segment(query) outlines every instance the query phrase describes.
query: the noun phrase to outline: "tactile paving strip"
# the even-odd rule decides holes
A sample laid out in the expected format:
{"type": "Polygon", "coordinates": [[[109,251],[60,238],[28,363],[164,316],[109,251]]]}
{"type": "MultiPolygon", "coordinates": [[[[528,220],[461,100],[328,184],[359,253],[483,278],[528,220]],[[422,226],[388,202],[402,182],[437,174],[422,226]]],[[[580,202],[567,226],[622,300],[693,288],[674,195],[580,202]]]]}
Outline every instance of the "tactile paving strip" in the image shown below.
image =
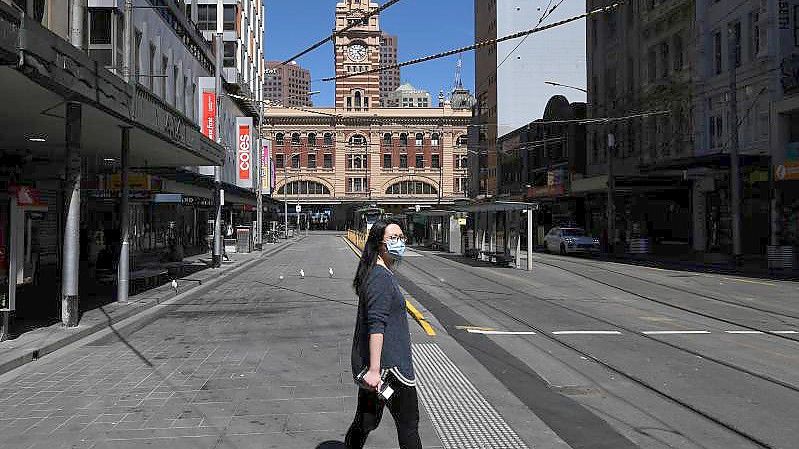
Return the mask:
{"type": "Polygon", "coordinates": [[[527,449],[526,445],[456,366],[443,352],[437,344],[425,343],[412,345],[417,385],[421,400],[433,423],[445,448],[460,449],[527,449]]]}

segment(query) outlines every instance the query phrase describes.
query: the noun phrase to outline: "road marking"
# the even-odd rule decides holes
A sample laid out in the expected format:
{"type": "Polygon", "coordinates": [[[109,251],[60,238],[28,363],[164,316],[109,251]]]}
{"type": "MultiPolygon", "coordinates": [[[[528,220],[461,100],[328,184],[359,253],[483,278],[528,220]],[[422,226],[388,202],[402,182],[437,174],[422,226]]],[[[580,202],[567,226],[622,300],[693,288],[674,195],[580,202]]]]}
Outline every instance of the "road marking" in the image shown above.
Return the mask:
{"type": "Polygon", "coordinates": [[[763,332],[761,331],[747,330],[733,330],[729,331],[725,331],[725,333],[732,334],[763,334],[763,332]]]}
{"type": "Polygon", "coordinates": [[[553,331],[552,334],[555,335],[621,335],[621,331],[594,331],[576,330],[574,331],[553,331]]]}
{"type": "Polygon", "coordinates": [[[724,277],[722,279],[740,282],[745,283],[756,284],[760,285],[773,286],[777,286],[776,284],[767,282],[749,280],[745,279],[734,278],[724,277]]]}
{"type": "Polygon", "coordinates": [[[642,333],[646,335],[661,335],[682,334],[710,334],[710,331],[696,330],[675,331],[667,330],[662,331],[643,331],[642,333]]]}
{"type": "Polygon", "coordinates": [[[467,329],[467,332],[471,333],[489,335],[536,335],[536,332],[530,331],[501,331],[493,330],[471,329],[467,329]]]}
{"type": "Polygon", "coordinates": [[[463,330],[467,330],[467,331],[471,329],[487,331],[492,331],[497,329],[487,327],[471,326],[455,326],[456,329],[463,330]]]}
{"type": "Polygon", "coordinates": [[[775,331],[771,333],[778,334],[799,334],[799,331],[791,330],[787,330],[783,331],[775,331]]]}

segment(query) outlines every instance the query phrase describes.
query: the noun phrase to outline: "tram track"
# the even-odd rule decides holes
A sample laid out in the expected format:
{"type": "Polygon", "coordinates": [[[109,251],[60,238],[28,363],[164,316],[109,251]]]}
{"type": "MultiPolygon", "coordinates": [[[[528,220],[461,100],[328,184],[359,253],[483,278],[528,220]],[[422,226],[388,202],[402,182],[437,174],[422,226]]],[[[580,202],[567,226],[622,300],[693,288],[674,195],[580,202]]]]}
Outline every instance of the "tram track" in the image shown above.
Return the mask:
{"type": "MultiPolygon", "coordinates": [[[[442,285],[461,296],[479,304],[560,345],[612,371],[638,385],[732,432],[742,438],[758,446],[765,448],[776,447],[758,437],[749,433],[732,423],[726,421],[680,398],[609,360],[594,355],[577,345],[550,333],[520,316],[506,311],[489,301],[479,298],[467,290],[445,281],[419,266],[414,266],[413,261],[406,261],[406,265],[411,265],[417,272],[431,280],[433,285],[442,285]]],[[[535,300],[549,307],[557,307],[567,312],[621,329],[637,336],[695,357],[700,357],[721,367],[735,371],[775,386],[799,393],[799,387],[781,380],[699,352],[655,337],[624,326],[546,299],[500,282],[470,270],[471,276],[512,291],[521,296],[535,300]]],[[[442,258],[437,258],[436,262],[463,269],[461,264],[442,258]]],[[[772,335],[783,337],[777,333],[772,335]]],[[[428,260],[431,256],[424,255],[428,260]]],[[[688,308],[685,312],[692,312],[688,308]]]]}
{"type": "MultiPolygon", "coordinates": [[[[777,333],[770,329],[765,329],[741,323],[737,321],[693,309],[637,292],[585,274],[573,269],[567,268],[555,263],[538,259],[537,263],[561,270],[584,279],[618,290],[645,300],[698,316],[769,335],[794,342],[799,342],[799,337],[792,337],[788,334],[777,333]]],[[[799,315],[790,314],[747,304],[736,301],[729,300],[652,280],[606,268],[563,258],[558,260],[576,265],[607,272],[620,276],[693,296],[702,299],[724,304],[728,306],[751,310],[772,316],[783,324],[796,326],[796,323],[788,323],[783,320],[788,319],[799,321],[799,315]]]]}

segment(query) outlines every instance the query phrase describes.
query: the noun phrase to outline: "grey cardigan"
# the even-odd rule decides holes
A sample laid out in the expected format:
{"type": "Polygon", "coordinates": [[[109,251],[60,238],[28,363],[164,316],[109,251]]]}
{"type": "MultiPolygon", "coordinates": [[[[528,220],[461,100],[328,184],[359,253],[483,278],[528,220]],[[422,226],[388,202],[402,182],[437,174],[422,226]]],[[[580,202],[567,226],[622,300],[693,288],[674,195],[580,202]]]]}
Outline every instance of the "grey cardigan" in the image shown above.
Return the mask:
{"type": "Polygon", "coordinates": [[[353,378],[369,366],[369,334],[384,334],[381,361],[381,371],[389,370],[403,383],[411,385],[415,383],[415,374],[413,369],[410,337],[405,305],[405,301],[393,274],[386,268],[380,265],[375,265],[368,277],[359,301],[351,358],[353,378]]]}

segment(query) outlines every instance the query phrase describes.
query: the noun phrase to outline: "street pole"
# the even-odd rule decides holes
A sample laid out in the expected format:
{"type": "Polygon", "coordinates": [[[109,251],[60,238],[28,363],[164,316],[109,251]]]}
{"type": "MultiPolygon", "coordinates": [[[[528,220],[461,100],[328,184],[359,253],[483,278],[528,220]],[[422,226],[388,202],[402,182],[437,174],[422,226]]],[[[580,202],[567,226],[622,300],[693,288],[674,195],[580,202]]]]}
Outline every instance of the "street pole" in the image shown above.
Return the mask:
{"type": "Polygon", "coordinates": [[[285,235],[288,239],[288,214],[287,191],[287,166],[286,164],[287,162],[284,156],[284,164],[283,168],[284,174],[284,217],[285,235]]]}
{"type": "Polygon", "coordinates": [[[533,242],[534,228],[534,210],[531,208],[527,210],[527,271],[533,271],[533,250],[534,246],[533,242]]]}
{"type": "MultiPolygon", "coordinates": [[[[738,132],[737,93],[737,75],[736,71],[737,57],[737,45],[730,45],[729,56],[729,68],[730,72],[729,79],[730,99],[729,118],[730,142],[730,176],[732,227],[733,259],[736,264],[740,263],[742,252],[741,229],[741,188],[738,132]]],[[[729,38],[727,42],[740,43],[740,36],[736,36],[735,27],[728,27],[729,38]]]]}
{"type": "Polygon", "coordinates": [[[130,227],[129,220],[129,198],[130,194],[129,183],[129,163],[130,141],[130,127],[122,127],[122,141],[120,163],[121,161],[121,188],[120,211],[120,233],[121,241],[118,265],[117,302],[127,302],[129,293],[129,264],[130,252],[129,231],[130,227]]]}
{"type": "Polygon", "coordinates": [[[133,36],[132,27],[133,23],[132,16],[132,0],[125,0],[124,5],[123,18],[125,37],[123,40],[123,66],[122,70],[123,79],[130,84],[132,81],[132,69],[133,65],[132,56],[133,36]]]}
{"type": "Polygon", "coordinates": [[[262,235],[263,223],[263,145],[264,141],[263,136],[263,130],[264,104],[262,99],[259,103],[259,126],[258,130],[259,136],[258,148],[256,152],[258,160],[256,164],[257,177],[256,194],[257,195],[256,202],[257,211],[256,214],[256,239],[255,246],[257,251],[263,250],[263,239],[262,235]]]}
{"type": "Polygon", "coordinates": [[[62,324],[66,327],[74,327],[78,325],[79,301],[79,270],[81,194],[80,188],[82,175],[81,152],[82,117],[82,104],[75,102],[68,102],[66,106],[66,150],[67,154],[65,167],[66,171],[65,175],[64,192],[67,203],[64,227],[62,264],[61,307],[62,324]]]}
{"type": "MultiPolygon", "coordinates": [[[[129,295],[130,259],[129,222],[129,199],[130,195],[129,180],[130,127],[121,127],[121,134],[120,165],[121,170],[120,179],[121,184],[120,201],[120,249],[118,262],[117,285],[117,301],[122,303],[127,302],[129,295]]],[[[133,61],[132,48],[134,44],[133,37],[133,9],[132,0],[124,0],[124,26],[125,38],[123,42],[123,77],[132,89],[135,81],[133,74],[133,66],[139,61],[133,61]]]]}
{"type": "MultiPolygon", "coordinates": [[[[221,110],[222,88],[221,76],[223,60],[223,1],[217,0],[217,27],[215,51],[216,55],[215,78],[216,106],[216,117],[215,121],[216,143],[222,144],[221,136],[220,115],[221,110]]],[[[221,224],[222,214],[222,198],[223,192],[221,188],[221,166],[214,166],[214,190],[215,210],[212,261],[212,268],[221,268],[222,246],[222,228],[221,224]]]]}
{"type": "Polygon", "coordinates": [[[607,231],[608,237],[607,239],[608,251],[611,255],[615,253],[615,220],[616,216],[615,205],[615,176],[614,171],[615,137],[613,133],[607,133],[607,156],[608,160],[607,164],[608,178],[607,185],[608,189],[607,200],[607,231]]]}

